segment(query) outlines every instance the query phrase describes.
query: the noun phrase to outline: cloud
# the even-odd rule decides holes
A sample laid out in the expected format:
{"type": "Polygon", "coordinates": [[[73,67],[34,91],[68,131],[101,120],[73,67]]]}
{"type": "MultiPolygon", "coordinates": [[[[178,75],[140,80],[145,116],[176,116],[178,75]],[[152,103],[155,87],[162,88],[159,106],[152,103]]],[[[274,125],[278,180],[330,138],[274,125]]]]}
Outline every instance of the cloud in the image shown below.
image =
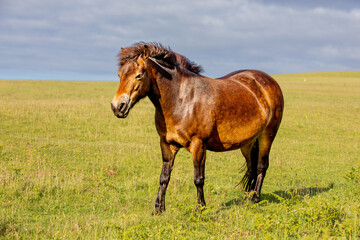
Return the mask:
{"type": "Polygon", "coordinates": [[[206,76],[218,77],[234,70],[246,68],[257,68],[273,73],[331,70],[354,70],[360,66],[359,58],[360,46],[360,8],[351,1],[344,0],[342,7],[331,1],[326,1],[324,6],[314,5],[314,1],[304,1],[304,5],[295,5],[285,1],[272,1],[272,5],[265,1],[232,0],[172,1],[161,0],[154,2],[150,1],[110,0],[105,2],[98,0],[90,1],[84,0],[74,1],[20,0],[3,3],[0,21],[0,74],[0,78],[15,76],[21,78],[21,71],[27,76],[44,74],[53,78],[110,80],[116,77],[116,56],[121,47],[125,47],[139,41],[158,41],[204,66],[206,76]]]}

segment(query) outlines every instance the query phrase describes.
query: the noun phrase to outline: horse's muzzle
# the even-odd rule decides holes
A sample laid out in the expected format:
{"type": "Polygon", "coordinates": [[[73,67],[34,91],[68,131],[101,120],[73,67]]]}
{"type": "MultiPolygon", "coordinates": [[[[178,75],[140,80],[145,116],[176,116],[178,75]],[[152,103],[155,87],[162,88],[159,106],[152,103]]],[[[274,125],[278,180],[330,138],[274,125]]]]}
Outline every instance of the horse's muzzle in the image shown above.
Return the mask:
{"type": "Polygon", "coordinates": [[[130,102],[128,97],[124,97],[117,101],[112,101],[111,104],[111,108],[115,116],[119,118],[126,118],[129,112],[130,106],[130,102]]]}

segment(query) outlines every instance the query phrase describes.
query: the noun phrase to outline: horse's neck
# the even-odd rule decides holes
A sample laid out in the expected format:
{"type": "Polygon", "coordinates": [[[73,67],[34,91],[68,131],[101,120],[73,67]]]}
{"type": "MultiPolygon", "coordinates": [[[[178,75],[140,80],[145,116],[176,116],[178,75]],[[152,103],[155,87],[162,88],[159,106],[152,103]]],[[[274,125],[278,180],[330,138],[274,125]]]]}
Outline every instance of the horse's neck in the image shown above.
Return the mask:
{"type": "Polygon", "coordinates": [[[172,112],[179,97],[179,91],[180,79],[172,78],[174,79],[167,79],[163,77],[157,78],[153,77],[152,80],[150,92],[149,91],[148,96],[158,111],[162,112],[166,111],[167,112],[172,112]]]}

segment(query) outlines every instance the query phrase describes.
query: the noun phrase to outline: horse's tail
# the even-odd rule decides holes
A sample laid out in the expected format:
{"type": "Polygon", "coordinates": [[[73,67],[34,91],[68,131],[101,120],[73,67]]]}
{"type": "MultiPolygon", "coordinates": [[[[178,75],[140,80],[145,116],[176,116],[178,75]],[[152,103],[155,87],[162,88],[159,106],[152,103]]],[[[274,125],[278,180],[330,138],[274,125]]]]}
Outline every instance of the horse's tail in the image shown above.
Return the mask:
{"type": "Polygon", "coordinates": [[[257,138],[251,150],[251,155],[250,153],[251,161],[251,168],[247,167],[247,170],[244,176],[240,182],[244,189],[244,190],[248,192],[255,187],[256,180],[257,176],[257,171],[259,152],[259,143],[257,138]]]}

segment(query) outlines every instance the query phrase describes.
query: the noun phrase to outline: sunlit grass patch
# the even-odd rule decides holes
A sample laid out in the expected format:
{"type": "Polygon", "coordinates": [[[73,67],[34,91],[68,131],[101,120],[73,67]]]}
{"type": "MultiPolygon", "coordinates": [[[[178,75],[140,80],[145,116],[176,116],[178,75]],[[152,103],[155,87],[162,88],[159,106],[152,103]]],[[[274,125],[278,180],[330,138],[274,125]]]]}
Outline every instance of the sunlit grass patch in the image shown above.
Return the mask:
{"type": "Polygon", "coordinates": [[[270,166],[264,182],[262,200],[258,205],[247,201],[247,195],[237,186],[243,175],[241,171],[244,161],[240,151],[224,153],[208,153],[206,168],[205,196],[208,206],[200,215],[196,208],[196,189],[193,183],[193,168],[190,154],[182,149],[177,156],[166,198],[167,211],[163,215],[151,217],[158,186],[162,163],[158,137],[154,125],[154,108],[148,100],[141,101],[132,111],[127,119],[120,120],[114,117],[110,108],[110,102],[118,86],[118,82],[7,81],[0,82],[0,238],[51,239],[229,239],[284,239],[289,238],[312,239],[356,239],[360,237],[360,208],[359,193],[360,72],[330,72],[281,75],[274,76],[284,91],[285,109],[283,121],[270,154],[270,166]]]}

